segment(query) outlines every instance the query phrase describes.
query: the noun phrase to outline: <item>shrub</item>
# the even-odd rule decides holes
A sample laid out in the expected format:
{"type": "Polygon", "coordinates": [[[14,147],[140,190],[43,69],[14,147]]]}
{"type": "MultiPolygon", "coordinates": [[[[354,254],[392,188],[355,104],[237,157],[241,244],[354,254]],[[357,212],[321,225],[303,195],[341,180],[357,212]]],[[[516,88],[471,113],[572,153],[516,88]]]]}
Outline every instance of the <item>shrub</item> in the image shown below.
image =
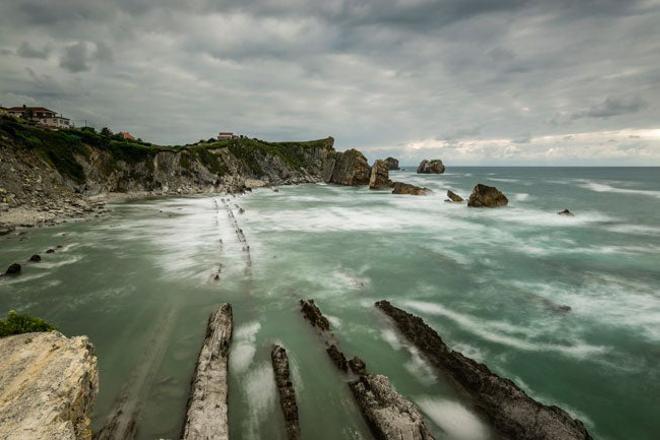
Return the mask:
{"type": "Polygon", "coordinates": [[[40,318],[34,317],[24,314],[18,314],[15,310],[10,310],[7,315],[6,319],[0,321],[0,337],[4,337],[14,335],[32,332],[43,332],[55,330],[55,327],[40,318]]]}

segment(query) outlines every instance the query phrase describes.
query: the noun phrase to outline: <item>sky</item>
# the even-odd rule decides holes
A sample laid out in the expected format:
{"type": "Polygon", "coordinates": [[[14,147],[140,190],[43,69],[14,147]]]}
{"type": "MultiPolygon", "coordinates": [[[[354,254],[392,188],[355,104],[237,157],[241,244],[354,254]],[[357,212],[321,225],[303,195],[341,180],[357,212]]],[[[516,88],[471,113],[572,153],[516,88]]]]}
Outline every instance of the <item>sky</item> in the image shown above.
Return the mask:
{"type": "Polygon", "coordinates": [[[0,105],[7,107],[25,104],[46,106],[71,118],[76,124],[130,131],[135,136],[161,144],[185,144],[217,135],[217,131],[231,131],[267,140],[302,140],[334,136],[336,149],[359,148],[371,160],[391,155],[408,165],[425,158],[439,158],[450,165],[660,165],[660,0],[227,0],[13,0],[0,2],[0,105]]]}

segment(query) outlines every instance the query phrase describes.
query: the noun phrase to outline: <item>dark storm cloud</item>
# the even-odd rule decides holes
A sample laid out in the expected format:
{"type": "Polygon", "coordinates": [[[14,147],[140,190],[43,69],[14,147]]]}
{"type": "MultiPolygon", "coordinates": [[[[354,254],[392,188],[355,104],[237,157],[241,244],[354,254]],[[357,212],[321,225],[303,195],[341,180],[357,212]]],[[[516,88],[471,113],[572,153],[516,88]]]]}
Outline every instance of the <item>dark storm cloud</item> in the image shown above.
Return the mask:
{"type": "Polygon", "coordinates": [[[374,158],[386,151],[413,160],[436,153],[453,162],[483,160],[562,160],[562,155],[602,153],[599,157],[631,154],[607,140],[639,135],[640,150],[660,163],[660,152],[650,151],[655,131],[631,132],[620,130],[657,128],[660,117],[660,27],[660,1],[654,0],[226,0],[58,0],[15,0],[0,3],[0,103],[38,102],[97,125],[128,129],[157,142],[180,143],[208,137],[223,128],[266,138],[299,138],[335,135],[338,147],[361,146],[374,158]],[[562,150],[547,139],[568,145],[562,150]]]}

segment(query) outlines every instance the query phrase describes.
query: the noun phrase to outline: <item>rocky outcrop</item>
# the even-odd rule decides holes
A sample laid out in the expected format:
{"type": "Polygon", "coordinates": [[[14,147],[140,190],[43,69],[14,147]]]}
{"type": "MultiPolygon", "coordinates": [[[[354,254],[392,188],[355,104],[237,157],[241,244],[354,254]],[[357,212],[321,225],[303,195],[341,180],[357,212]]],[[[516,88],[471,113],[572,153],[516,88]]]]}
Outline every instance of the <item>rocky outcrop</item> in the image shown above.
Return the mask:
{"type": "Polygon", "coordinates": [[[389,178],[389,169],[385,161],[381,160],[376,160],[373,165],[371,169],[371,173],[369,183],[369,188],[374,190],[390,188],[391,182],[389,178]]]}
{"type": "Polygon", "coordinates": [[[558,215],[565,216],[569,216],[571,217],[575,215],[568,209],[564,209],[564,210],[558,212],[558,215]]]}
{"type": "Polygon", "coordinates": [[[232,335],[233,322],[231,305],[224,304],[211,314],[208,321],[206,335],[197,362],[191,386],[191,394],[189,398],[183,430],[181,438],[185,440],[205,439],[210,440],[228,440],[229,436],[228,417],[228,367],[229,351],[232,335]]]}
{"type": "Polygon", "coordinates": [[[509,379],[503,378],[490,371],[486,365],[477,362],[456,351],[449,349],[440,336],[421,319],[392,305],[387,301],[379,301],[375,305],[392,319],[400,331],[428,360],[441,374],[447,374],[471,396],[475,405],[490,421],[503,438],[533,440],[548,440],[552,439],[571,440],[587,440],[592,438],[581,421],[575,419],[559,407],[540,403],[530,397],[509,379]]]}
{"type": "Polygon", "coordinates": [[[285,349],[278,345],[274,345],[271,354],[271,358],[275,376],[275,381],[279,392],[280,402],[286,425],[287,437],[290,440],[296,440],[300,438],[300,431],[298,411],[295,392],[291,379],[288,356],[285,349]]]}
{"type": "Polygon", "coordinates": [[[344,372],[348,372],[348,362],[343,352],[341,352],[335,344],[331,344],[326,350],[326,351],[330,358],[338,369],[344,372]]]}
{"type": "Polygon", "coordinates": [[[389,170],[399,170],[400,168],[398,159],[391,157],[387,157],[385,160],[386,165],[387,165],[389,170]]]}
{"type": "Polygon", "coordinates": [[[458,202],[463,202],[464,200],[462,197],[450,190],[447,191],[447,196],[450,201],[460,203],[458,202]]]}
{"type": "Polygon", "coordinates": [[[309,321],[312,326],[317,328],[322,331],[328,331],[330,326],[328,319],[323,315],[312,299],[306,300],[300,300],[301,311],[304,317],[309,321]]]}
{"type": "Polygon", "coordinates": [[[441,160],[437,159],[432,160],[422,160],[419,165],[416,172],[419,174],[441,174],[445,172],[445,168],[441,160]]]}
{"type": "Polygon", "coordinates": [[[371,171],[366,158],[361,152],[355,149],[350,149],[343,152],[336,153],[334,165],[331,173],[326,180],[327,183],[331,183],[348,186],[365,185],[369,184],[371,171]]]}
{"type": "Polygon", "coordinates": [[[16,263],[12,263],[7,269],[4,274],[10,276],[14,275],[17,275],[21,273],[22,267],[20,264],[16,263]]]}
{"type": "Polygon", "coordinates": [[[386,440],[432,440],[433,436],[426,426],[423,417],[415,405],[395,391],[388,378],[378,374],[361,375],[358,380],[350,383],[349,385],[360,408],[376,438],[386,440]]]}
{"type": "Polygon", "coordinates": [[[414,185],[401,182],[394,182],[392,194],[396,194],[419,195],[427,195],[432,191],[427,188],[419,187],[414,185]]]}
{"type": "Polygon", "coordinates": [[[0,438],[7,440],[37,439],[88,440],[92,437],[89,418],[98,389],[97,360],[92,346],[86,337],[68,338],[57,332],[28,333],[0,338],[0,423],[0,438]]]}
{"type": "Polygon", "coordinates": [[[497,188],[488,186],[481,184],[477,184],[474,188],[468,200],[468,207],[485,207],[490,208],[506,206],[508,203],[507,197],[500,191],[497,188]]]}

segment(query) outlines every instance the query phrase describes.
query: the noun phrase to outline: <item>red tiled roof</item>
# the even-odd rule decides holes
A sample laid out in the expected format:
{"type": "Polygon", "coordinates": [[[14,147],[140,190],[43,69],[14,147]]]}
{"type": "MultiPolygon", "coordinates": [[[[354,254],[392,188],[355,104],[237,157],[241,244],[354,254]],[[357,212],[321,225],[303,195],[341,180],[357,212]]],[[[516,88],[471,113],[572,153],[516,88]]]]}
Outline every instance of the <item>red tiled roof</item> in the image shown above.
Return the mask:
{"type": "Polygon", "coordinates": [[[57,113],[53,111],[43,107],[24,107],[20,106],[18,107],[13,107],[6,109],[9,111],[17,111],[15,112],[23,111],[27,111],[31,110],[32,111],[46,112],[57,113]]]}

